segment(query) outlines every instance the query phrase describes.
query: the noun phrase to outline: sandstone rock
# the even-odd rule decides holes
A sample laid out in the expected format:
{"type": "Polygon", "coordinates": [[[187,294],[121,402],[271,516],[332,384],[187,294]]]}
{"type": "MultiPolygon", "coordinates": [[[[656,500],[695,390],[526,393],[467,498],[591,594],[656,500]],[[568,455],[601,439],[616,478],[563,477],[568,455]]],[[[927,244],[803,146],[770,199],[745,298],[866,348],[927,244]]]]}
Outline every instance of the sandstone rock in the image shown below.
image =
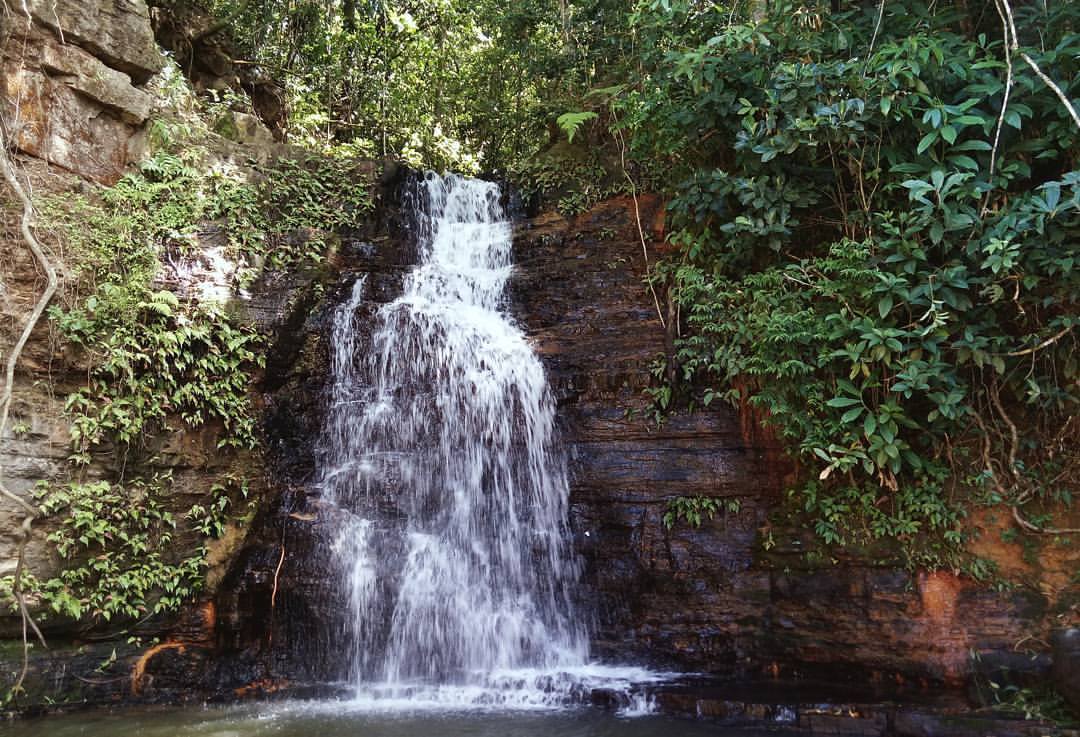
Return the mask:
{"type": "Polygon", "coordinates": [[[20,150],[100,183],[112,183],[120,177],[128,163],[138,158],[142,148],[142,142],[135,127],[108,113],[101,104],[79,89],[80,83],[70,84],[27,69],[5,65],[3,93],[12,103],[8,117],[12,118],[12,140],[20,150]]]}
{"type": "MultiPolygon", "coordinates": [[[[863,682],[884,692],[960,684],[971,674],[971,651],[1002,653],[1044,625],[1045,603],[1040,595],[1022,591],[1002,593],[946,573],[918,576],[899,568],[852,559],[812,564],[806,560],[799,530],[777,530],[778,549],[763,556],[761,532],[793,471],[774,438],[732,408],[717,406],[672,416],[658,427],[650,415],[650,362],[668,348],[668,338],[642,282],[643,266],[632,201],[617,198],[577,218],[541,217],[519,225],[509,300],[543,361],[556,397],[571,468],[571,522],[584,567],[584,587],[597,620],[592,651],[600,657],[733,677],[762,675],[863,682]],[[668,531],[662,521],[669,500],[686,494],[739,502],[696,529],[682,523],[668,531]]],[[[401,275],[415,256],[404,243],[384,234],[343,249],[335,266],[343,272],[324,300],[287,320],[293,334],[277,351],[266,418],[271,474],[284,489],[272,512],[255,525],[244,554],[221,586],[219,635],[228,645],[221,659],[258,659],[270,625],[274,643],[290,643],[270,664],[275,676],[294,680],[333,673],[335,644],[326,631],[341,614],[338,587],[326,580],[327,554],[320,539],[334,524],[309,481],[317,476],[317,440],[325,403],[329,315],[359,272],[378,287],[362,308],[367,316],[400,291],[401,275]],[[278,606],[292,613],[262,625],[284,541],[289,550],[278,575],[278,606]]],[[[815,716],[815,728],[875,733],[883,727],[877,718],[836,723],[815,716]]],[[[645,222],[654,221],[661,202],[647,196],[639,202],[645,222]]]]}
{"type": "Polygon", "coordinates": [[[128,74],[110,68],[96,58],[78,48],[63,46],[51,41],[43,45],[40,54],[39,63],[47,76],[72,88],[118,113],[124,122],[136,125],[143,123],[149,116],[153,99],[146,93],[134,87],[128,74]]]}
{"type": "MultiPolygon", "coordinates": [[[[644,266],[630,199],[614,199],[574,218],[545,214],[518,226],[511,291],[515,310],[542,357],[557,397],[572,469],[572,519],[599,622],[594,648],[602,657],[638,659],[726,676],[766,674],[843,680],[870,679],[883,686],[924,686],[937,681],[957,685],[971,675],[971,649],[1002,654],[1043,626],[1045,603],[1037,593],[997,592],[947,573],[913,576],[902,570],[855,559],[808,565],[798,531],[772,528],[779,545],[770,559],[763,556],[760,532],[789,482],[792,464],[754,418],[718,404],[669,417],[659,426],[650,419],[649,364],[668,349],[667,337],[642,279],[644,266]],[[697,495],[739,501],[738,511],[719,514],[696,529],[682,523],[665,530],[662,519],[670,498],[697,495]]],[[[656,223],[660,204],[653,198],[640,198],[642,221],[656,223]]]]}
{"type": "Polygon", "coordinates": [[[256,150],[271,148],[276,145],[276,141],[272,133],[257,116],[237,111],[229,111],[220,115],[214,123],[214,131],[228,140],[239,143],[256,150]]]}
{"type": "Polygon", "coordinates": [[[145,142],[139,128],[149,115],[153,99],[135,86],[161,68],[162,62],[151,32],[147,10],[142,0],[94,0],[86,3],[73,0],[36,0],[28,3],[34,23],[17,22],[0,53],[4,117],[10,128],[12,141],[20,150],[100,183],[110,183],[119,178],[127,164],[141,156],[145,142]]]}
{"type": "Polygon", "coordinates": [[[35,21],[54,32],[63,42],[81,46],[112,68],[127,73],[136,84],[142,84],[163,68],[164,60],[155,43],[150,23],[149,12],[145,0],[27,0],[27,5],[35,21]]]}

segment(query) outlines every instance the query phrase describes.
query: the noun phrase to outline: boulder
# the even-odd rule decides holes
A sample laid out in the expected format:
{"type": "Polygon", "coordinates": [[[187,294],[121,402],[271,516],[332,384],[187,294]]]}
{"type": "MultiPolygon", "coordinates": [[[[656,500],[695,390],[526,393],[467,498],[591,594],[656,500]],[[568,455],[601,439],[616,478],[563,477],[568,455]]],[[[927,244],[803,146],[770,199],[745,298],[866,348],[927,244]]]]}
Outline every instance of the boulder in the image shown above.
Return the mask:
{"type": "Polygon", "coordinates": [[[243,112],[230,110],[220,115],[214,123],[214,131],[228,140],[257,149],[273,148],[277,142],[272,133],[257,116],[243,112]]]}
{"type": "Polygon", "coordinates": [[[27,0],[26,5],[36,23],[53,32],[62,43],[79,45],[112,68],[127,73],[136,84],[143,84],[164,67],[164,60],[155,42],[146,3],[142,0],[27,0]]]}
{"type": "MultiPolygon", "coordinates": [[[[11,138],[16,147],[24,152],[100,183],[112,183],[121,176],[126,165],[138,156],[140,143],[135,126],[124,120],[135,114],[132,110],[114,115],[113,109],[96,100],[81,89],[108,83],[97,82],[75,75],[55,78],[36,70],[5,64],[2,92],[13,104],[4,117],[12,121],[11,138]]],[[[105,89],[98,89],[102,96],[109,96],[105,89]]]]}
{"type": "Polygon", "coordinates": [[[143,123],[149,116],[153,100],[147,93],[133,86],[131,78],[126,74],[111,68],[81,49],[60,45],[54,42],[47,42],[41,48],[39,62],[42,72],[53,80],[65,85],[108,108],[124,122],[136,125],[143,123]]]}
{"type": "Polygon", "coordinates": [[[91,2],[27,0],[33,22],[17,21],[0,54],[2,110],[13,144],[23,152],[100,183],[110,184],[121,176],[127,164],[141,156],[144,140],[140,128],[151,113],[153,98],[136,86],[161,68],[163,61],[152,36],[147,9],[141,0],[96,0],[91,2]]]}

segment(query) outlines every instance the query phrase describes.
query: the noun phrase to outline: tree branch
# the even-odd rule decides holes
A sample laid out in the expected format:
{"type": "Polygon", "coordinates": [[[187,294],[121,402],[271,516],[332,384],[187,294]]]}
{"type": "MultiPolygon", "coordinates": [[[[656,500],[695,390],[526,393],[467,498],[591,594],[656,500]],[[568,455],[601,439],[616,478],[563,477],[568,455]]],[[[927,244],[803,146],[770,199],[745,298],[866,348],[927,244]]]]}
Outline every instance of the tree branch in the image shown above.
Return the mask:
{"type": "Polygon", "coordinates": [[[999,0],[1006,12],[1011,39],[1011,46],[1012,50],[1019,53],[1021,57],[1035,73],[1055,94],[1062,102],[1076,126],[1080,129],[1080,115],[1060,87],[1055,83],[1041,70],[1037,64],[1026,52],[1020,51],[1012,10],[1008,0],[999,0]]]}
{"type": "Polygon", "coordinates": [[[1055,343],[1070,332],[1071,332],[1074,326],[1070,325],[1036,346],[1021,350],[1007,353],[1006,355],[1012,357],[1022,356],[1032,354],[1049,346],[1055,343]]]}
{"type": "MultiPolygon", "coordinates": [[[[1013,82],[1013,68],[1011,55],[1010,28],[1000,0],[995,0],[995,6],[1002,22],[1004,34],[1007,77],[1003,99],[996,125],[994,139],[991,154],[989,172],[989,178],[992,179],[995,168],[1000,137],[1013,82]]],[[[986,214],[989,199],[987,198],[984,208],[984,214],[986,214]]]]}
{"type": "Polygon", "coordinates": [[[250,0],[243,0],[230,14],[197,35],[191,39],[190,43],[192,47],[204,40],[225,30],[231,25],[233,21],[240,17],[246,10],[250,0]]]}

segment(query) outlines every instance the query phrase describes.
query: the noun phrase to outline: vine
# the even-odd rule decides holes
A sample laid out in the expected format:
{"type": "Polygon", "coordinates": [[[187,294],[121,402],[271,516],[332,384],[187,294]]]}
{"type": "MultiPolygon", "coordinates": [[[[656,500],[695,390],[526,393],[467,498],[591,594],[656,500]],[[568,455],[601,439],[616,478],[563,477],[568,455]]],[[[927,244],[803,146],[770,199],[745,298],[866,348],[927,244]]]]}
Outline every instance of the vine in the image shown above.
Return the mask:
{"type": "MultiPolygon", "coordinates": [[[[16,368],[26,343],[36,327],[58,287],[58,276],[55,268],[33,233],[34,211],[32,202],[18,179],[8,152],[8,144],[3,125],[0,123],[0,173],[21,204],[20,232],[24,241],[35,259],[46,273],[47,283],[32,310],[17,341],[8,354],[5,370],[5,381],[0,400],[0,438],[4,437],[7,427],[13,395],[16,368]]],[[[3,468],[0,464],[0,494],[23,510],[25,515],[20,526],[21,536],[18,544],[16,565],[10,592],[21,617],[22,627],[23,660],[21,670],[11,689],[11,694],[20,692],[28,670],[30,643],[28,633],[32,631],[44,648],[45,638],[29,613],[23,588],[26,548],[32,534],[32,527],[38,512],[33,506],[10,490],[4,482],[3,468]]]]}

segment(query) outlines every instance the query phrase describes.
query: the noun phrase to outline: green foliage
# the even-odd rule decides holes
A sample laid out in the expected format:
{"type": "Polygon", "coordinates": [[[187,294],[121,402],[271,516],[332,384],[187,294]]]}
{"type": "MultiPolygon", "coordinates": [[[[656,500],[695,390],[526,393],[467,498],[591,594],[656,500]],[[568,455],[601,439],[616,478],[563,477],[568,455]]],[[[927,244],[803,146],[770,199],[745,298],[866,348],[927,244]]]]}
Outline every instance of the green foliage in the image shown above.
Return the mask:
{"type": "Polygon", "coordinates": [[[980,701],[997,711],[1035,721],[1051,723],[1061,727],[1075,727],[1080,723],[1064,698],[1047,683],[1033,686],[1017,683],[1014,675],[1004,671],[986,673],[987,668],[980,666],[981,658],[978,652],[972,651],[970,656],[973,663],[974,676],[972,685],[980,701]]]}
{"type": "MultiPolygon", "coordinates": [[[[370,174],[358,171],[354,159],[313,158],[306,161],[283,160],[269,171],[256,200],[258,211],[266,213],[265,228],[269,266],[282,269],[298,262],[319,260],[326,247],[325,234],[339,230],[359,227],[373,208],[370,174]],[[296,238],[298,232],[304,237],[296,238]]],[[[244,210],[237,216],[230,210],[230,231],[239,230],[234,223],[245,225],[245,217],[250,218],[250,210],[244,210]]],[[[242,232],[251,232],[248,226],[238,228],[242,232]]]]}
{"type": "Polygon", "coordinates": [[[598,119],[598,113],[591,111],[584,112],[571,112],[565,113],[559,116],[556,121],[557,125],[567,134],[568,141],[572,143],[575,135],[582,124],[588,121],[598,119]]]}
{"type": "Polygon", "coordinates": [[[163,506],[161,498],[167,494],[171,479],[165,474],[145,479],[136,479],[120,486],[106,481],[67,484],[57,487],[43,486],[39,491],[42,514],[61,518],[61,527],[48,538],[67,565],[57,577],[41,583],[37,589],[44,602],[56,613],[75,619],[86,617],[108,621],[116,617],[131,619],[175,609],[201,587],[204,562],[203,550],[176,561],[169,553],[178,523],[163,506]]]}
{"type": "Polygon", "coordinates": [[[678,497],[669,501],[662,519],[663,524],[669,530],[679,521],[684,521],[695,529],[701,526],[704,516],[711,520],[719,513],[737,514],[741,508],[741,501],[735,498],[716,498],[696,496],[697,497],[678,497]]]}
{"type": "Polygon", "coordinates": [[[247,393],[251,370],[262,360],[256,352],[260,340],[251,328],[234,327],[214,304],[183,306],[172,292],[155,290],[141,295],[119,295],[117,289],[87,298],[83,308],[56,314],[58,327],[68,340],[87,349],[95,358],[88,385],[68,397],[65,408],[72,417],[71,434],[77,463],[90,463],[90,449],[108,441],[128,446],[145,441],[144,436],[169,429],[170,417],[177,417],[190,427],[197,427],[209,420],[220,421],[225,431],[218,445],[251,448],[256,444],[247,393]],[[115,312],[128,304],[111,304],[103,297],[134,305],[128,320],[116,321],[115,312]]]}
{"type": "Polygon", "coordinates": [[[172,477],[161,471],[156,455],[168,433],[212,424],[221,449],[254,449],[257,443],[249,395],[252,373],[262,365],[261,338],[252,327],[236,323],[218,302],[180,296],[166,288],[161,263],[198,257],[207,227],[222,231],[225,258],[243,266],[234,272],[232,288],[244,287],[260,264],[277,269],[320,260],[327,247],[327,232],[359,226],[371,207],[370,170],[360,171],[352,159],[281,161],[254,180],[234,169],[206,165],[197,120],[155,127],[155,139],[164,147],[93,201],[83,195],[44,198],[39,204],[41,226],[54,230],[69,250],[69,262],[80,265],[80,290],[49,314],[63,339],[83,352],[89,366],[86,385],[67,396],[74,465],[114,462],[109,480],[52,484],[41,489],[42,513],[56,520],[57,531],[49,537],[65,566],[57,577],[46,581],[27,580],[27,586],[57,615],[95,620],[131,619],[173,609],[201,587],[206,555],[205,540],[222,534],[235,497],[247,491],[243,478],[229,478],[202,493],[186,512],[175,519],[167,501],[173,493],[172,477]]]}
{"type": "Polygon", "coordinates": [[[292,140],[318,150],[344,147],[367,156],[400,158],[415,166],[473,172],[517,169],[548,144],[551,124],[592,87],[608,79],[635,44],[628,27],[627,4],[621,0],[570,0],[560,3],[537,0],[503,3],[486,0],[378,0],[366,4],[348,0],[274,0],[246,3],[242,0],[214,0],[210,5],[219,17],[231,19],[230,27],[244,57],[287,80],[292,140]]]}
{"type": "Polygon", "coordinates": [[[1078,722],[1068,704],[1062,696],[1048,687],[1023,687],[1011,684],[1001,685],[994,682],[988,682],[993,692],[996,707],[1003,712],[1021,716],[1025,719],[1056,724],[1066,727],[1075,727],[1078,722]]]}
{"type": "Polygon", "coordinates": [[[606,158],[602,148],[594,146],[575,146],[567,142],[557,144],[520,165],[514,175],[524,196],[554,203],[562,214],[572,216],[580,214],[607,197],[623,193],[626,188],[626,181],[622,176],[614,173],[615,164],[606,158]]]}
{"type": "Polygon", "coordinates": [[[67,396],[66,409],[71,418],[72,460],[76,465],[112,461],[111,478],[88,483],[81,481],[44,485],[39,492],[42,514],[57,521],[50,539],[64,565],[57,577],[43,582],[28,578],[25,586],[57,615],[93,620],[131,619],[171,610],[200,589],[205,566],[205,540],[222,535],[235,497],[247,494],[244,479],[231,477],[202,493],[182,516],[174,517],[172,476],[162,471],[155,455],[169,432],[213,423],[220,448],[252,449],[257,444],[249,394],[252,372],[261,365],[261,339],[252,328],[237,324],[217,303],[179,297],[159,284],[160,261],[194,253],[201,227],[216,219],[227,235],[230,257],[281,266],[321,254],[326,244],[310,245],[307,231],[295,238],[294,230],[355,225],[370,205],[366,178],[355,176],[349,163],[282,164],[253,186],[235,173],[209,172],[179,156],[163,150],[93,201],[81,196],[41,201],[41,223],[57,231],[81,269],[79,284],[90,293],[70,297],[68,307],[54,307],[50,314],[60,335],[83,352],[90,367],[86,385],[67,396]]]}
{"type": "MultiPolygon", "coordinates": [[[[685,380],[706,384],[703,403],[719,397],[760,406],[812,475],[790,497],[827,544],[894,538],[912,545],[926,535],[958,547],[967,538],[963,520],[977,503],[1007,505],[1036,529],[1052,529],[1054,504],[1066,504],[1077,477],[1076,455],[1060,433],[1077,411],[1078,251],[1080,240],[1080,135],[1057,96],[1026,67],[1013,66],[1014,84],[995,149],[996,124],[1004,101],[1005,65],[999,29],[955,4],[889,3],[872,49],[877,7],[830,13],[825,6],[778,4],[762,22],[737,22],[726,8],[679,2],[642,3],[634,19],[644,45],[657,50],[615,103],[636,159],[669,162],[671,240],[682,253],[655,275],[680,302],[689,332],[677,345],[676,362],[685,380]]],[[[1080,9],[1070,3],[1016,9],[1021,42],[1039,42],[1026,50],[1075,97],[1080,93],[1080,9]]],[[[673,402],[670,387],[660,403],[673,402]]]]}
{"type": "Polygon", "coordinates": [[[100,206],[81,200],[72,209],[62,202],[48,201],[42,209],[77,252],[85,281],[94,284],[93,292],[69,308],[54,307],[50,314],[63,337],[86,352],[92,365],[87,386],[69,396],[65,407],[72,417],[73,460],[88,464],[92,448],[108,443],[139,448],[157,433],[170,429],[168,423],[174,417],[194,428],[212,419],[224,425],[223,445],[254,447],[254,437],[247,396],[250,371],[256,367],[259,339],[252,329],[233,325],[218,305],[192,299],[182,302],[173,292],[155,287],[159,259],[174,249],[190,250],[199,223],[217,213],[225,200],[212,200],[199,173],[172,154],[160,153],[104,193],[100,206]],[[79,216],[90,213],[91,228],[87,229],[79,216]]]}

